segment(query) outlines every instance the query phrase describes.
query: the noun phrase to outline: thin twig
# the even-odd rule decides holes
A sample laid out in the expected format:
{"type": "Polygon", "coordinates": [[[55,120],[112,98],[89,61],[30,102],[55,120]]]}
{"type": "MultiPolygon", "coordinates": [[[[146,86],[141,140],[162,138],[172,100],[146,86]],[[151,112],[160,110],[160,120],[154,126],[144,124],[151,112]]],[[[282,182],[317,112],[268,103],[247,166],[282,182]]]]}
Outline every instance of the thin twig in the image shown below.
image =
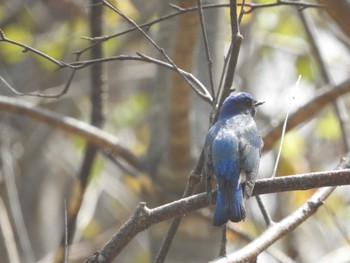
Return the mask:
{"type": "Polygon", "coordinates": [[[72,62],[70,65],[80,69],[97,63],[105,63],[107,62],[128,60],[148,62],[164,67],[168,68],[175,71],[180,71],[183,76],[187,79],[187,81],[191,82],[191,87],[199,97],[210,104],[212,104],[212,100],[213,100],[211,95],[205,87],[203,83],[200,82],[194,75],[179,68],[176,69],[172,64],[156,59],[141,53],[137,52],[137,56],[126,55],[112,56],[104,58],[93,59],[84,61],[80,61],[72,62]]]}
{"type": "MultiPolygon", "coordinates": [[[[244,13],[249,14],[258,9],[275,7],[289,5],[287,6],[302,7],[303,9],[308,8],[315,8],[322,9],[328,7],[323,4],[303,2],[301,1],[276,1],[276,2],[264,4],[248,3],[243,4],[250,9],[244,13]]],[[[143,30],[147,31],[154,25],[168,19],[190,12],[196,12],[198,9],[198,7],[183,8],[177,5],[170,3],[169,6],[176,10],[176,11],[167,15],[160,17],[148,22],[139,25],[143,30]]],[[[84,49],[76,52],[77,53],[82,53],[90,49],[94,45],[99,44],[104,41],[109,41],[107,40],[138,30],[133,27],[117,33],[110,35],[106,36],[94,37],[84,37],[82,38],[95,42],[90,46],[84,49]]],[[[218,8],[226,8],[231,6],[227,3],[222,3],[220,4],[208,4],[202,5],[203,10],[207,9],[218,8]]],[[[244,3],[237,3],[238,6],[240,6],[244,3]]]]}
{"type": "MultiPolygon", "coordinates": [[[[284,123],[283,124],[281,139],[280,140],[280,144],[273,171],[271,178],[272,176],[272,178],[276,176],[278,166],[281,154],[285,136],[287,124],[291,107],[292,101],[294,100],[294,96],[292,96],[292,99],[289,104],[287,108],[287,112],[284,123]]],[[[294,87],[295,90],[299,85],[301,79],[301,75],[299,75],[298,79],[294,87]]]]}
{"type": "MultiPolygon", "coordinates": [[[[78,214],[81,208],[84,194],[85,194],[93,168],[94,162],[98,152],[98,148],[95,144],[88,142],[85,149],[84,155],[78,175],[78,179],[74,182],[68,204],[69,213],[68,218],[68,232],[62,234],[60,247],[64,247],[67,241],[68,245],[72,244],[76,229],[78,214]]],[[[92,65],[90,69],[90,77],[91,89],[90,94],[91,108],[90,119],[91,125],[99,128],[103,127],[106,111],[107,89],[107,85],[105,82],[105,71],[104,64],[97,63],[92,65]]],[[[103,28],[103,5],[97,5],[100,0],[90,0],[91,6],[90,5],[89,26],[92,36],[98,36],[102,34],[103,28]]],[[[98,58],[103,57],[103,52],[102,45],[98,45],[90,50],[92,58],[98,58]]],[[[64,262],[62,261],[59,248],[55,258],[55,262],[64,262]]],[[[79,59],[79,55],[77,55],[77,60],[79,59]]]]}
{"type": "MultiPolygon", "coordinates": [[[[164,261],[169,250],[176,233],[182,219],[182,215],[178,216],[176,216],[172,221],[169,229],[163,241],[162,242],[161,248],[158,252],[157,256],[156,257],[156,262],[164,262],[164,261]]],[[[194,168],[191,172],[189,176],[185,190],[182,197],[183,198],[193,195],[197,186],[201,179],[201,175],[203,166],[204,156],[203,149],[198,160],[194,168]]]]}
{"type": "Polygon", "coordinates": [[[6,261],[6,259],[5,255],[7,254],[7,255],[10,260],[9,262],[14,263],[20,263],[20,256],[15,238],[15,234],[12,228],[10,217],[7,210],[6,206],[2,198],[2,196],[0,196],[0,228],[3,239],[3,244],[6,251],[2,257],[4,257],[2,259],[6,261]]]}
{"type": "Polygon", "coordinates": [[[226,238],[227,231],[227,227],[225,223],[222,227],[221,242],[220,241],[219,253],[219,257],[224,257],[226,256],[226,252],[227,236],[226,238]]]}
{"type": "MultiPolygon", "coordinates": [[[[305,121],[309,120],[324,107],[346,93],[350,92],[350,79],[348,79],[343,82],[331,88],[330,85],[328,88],[327,86],[319,90],[317,94],[310,101],[300,108],[295,112],[290,115],[286,129],[286,132],[300,124],[305,122],[305,121]]],[[[280,138],[283,128],[284,120],[283,120],[274,125],[266,131],[263,131],[262,134],[264,145],[263,151],[267,151],[271,149],[276,141],[280,138]]]]}
{"type": "Polygon", "coordinates": [[[348,233],[347,228],[343,223],[345,222],[340,222],[338,219],[336,214],[335,211],[333,211],[332,207],[331,207],[326,204],[324,204],[323,207],[328,214],[331,218],[342,237],[343,237],[344,241],[350,244],[350,239],[348,233]]]}
{"type": "Polygon", "coordinates": [[[0,156],[2,165],[1,168],[1,172],[4,178],[4,183],[6,190],[8,200],[10,205],[11,215],[14,222],[16,233],[19,238],[19,243],[22,250],[22,257],[26,262],[31,263],[35,263],[35,258],[31,242],[30,241],[23,214],[20,202],[18,189],[16,184],[14,168],[15,166],[14,162],[13,157],[9,148],[10,146],[8,140],[3,134],[1,140],[2,144],[0,150],[0,156]]]}
{"type": "Polygon", "coordinates": [[[260,210],[263,216],[265,223],[267,227],[272,226],[270,225],[274,224],[274,223],[264,203],[260,195],[257,195],[256,198],[256,200],[258,204],[260,210]]]}
{"type": "Polygon", "coordinates": [[[199,97],[210,104],[212,104],[213,99],[211,95],[206,88],[194,75],[183,70],[179,68],[175,68],[173,65],[163,62],[140,53],[137,54],[146,61],[170,68],[171,69],[176,71],[180,71],[182,76],[186,78],[187,82],[190,82],[192,88],[199,97]]]}
{"type": "Polygon", "coordinates": [[[238,21],[239,25],[241,24],[244,14],[246,14],[245,7],[244,9],[245,5],[245,0],[243,0],[241,4],[241,7],[239,16],[238,21]]]}
{"type": "Polygon", "coordinates": [[[0,41],[9,43],[20,47],[24,49],[23,52],[27,52],[29,51],[51,62],[59,67],[59,68],[68,67],[72,68],[73,70],[69,78],[62,91],[56,94],[46,94],[38,92],[27,93],[23,93],[18,91],[12,86],[1,76],[0,75],[0,80],[13,92],[17,95],[22,96],[31,96],[45,98],[59,98],[65,94],[66,94],[69,89],[71,83],[75,74],[75,69],[73,65],[70,65],[64,62],[57,60],[46,54],[36,49],[22,43],[8,39],[2,30],[0,30],[0,41]]]}
{"type": "Polygon", "coordinates": [[[64,262],[67,263],[68,263],[69,246],[68,241],[68,212],[67,205],[67,201],[65,198],[64,203],[64,219],[65,225],[64,227],[65,231],[65,236],[64,253],[64,262]]]}
{"type": "Polygon", "coordinates": [[[123,18],[129,23],[133,26],[153,45],[168,62],[170,64],[171,64],[175,71],[182,76],[183,79],[195,90],[197,89],[193,86],[192,82],[189,81],[183,73],[182,71],[173,61],[167,54],[163,48],[159,47],[157,43],[149,36],[148,35],[137,23],[127,16],[121,11],[116,7],[106,0],[102,0],[103,4],[115,12],[123,18]]]}
{"type": "Polygon", "coordinates": [[[61,61],[57,60],[50,56],[46,54],[27,45],[13,40],[7,38],[2,30],[0,28],[0,42],[6,42],[22,48],[24,53],[29,51],[47,60],[60,67],[61,66],[65,65],[65,63],[61,61]]]}
{"type": "Polygon", "coordinates": [[[213,71],[212,67],[213,63],[211,57],[209,46],[208,38],[205,25],[203,13],[203,9],[201,0],[197,0],[198,8],[198,12],[200,20],[201,27],[204,44],[205,49],[206,53],[207,61],[208,65],[208,69],[210,84],[210,89],[214,100],[215,98],[215,89],[214,82],[213,71]]]}

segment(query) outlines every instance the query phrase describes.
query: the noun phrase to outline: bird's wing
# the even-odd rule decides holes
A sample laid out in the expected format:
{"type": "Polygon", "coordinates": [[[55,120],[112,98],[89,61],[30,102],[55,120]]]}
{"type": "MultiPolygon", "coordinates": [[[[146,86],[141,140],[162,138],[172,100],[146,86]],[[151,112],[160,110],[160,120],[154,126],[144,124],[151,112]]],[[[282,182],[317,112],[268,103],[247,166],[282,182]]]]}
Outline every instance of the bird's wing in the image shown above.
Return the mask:
{"type": "Polygon", "coordinates": [[[246,173],[245,196],[250,197],[253,191],[254,186],[259,166],[261,153],[261,149],[263,145],[262,140],[257,130],[255,122],[252,120],[247,122],[244,130],[241,134],[240,143],[239,147],[241,159],[241,167],[246,173]]]}
{"type": "Polygon", "coordinates": [[[224,125],[218,132],[215,137],[212,144],[212,154],[213,168],[218,180],[223,179],[230,181],[236,185],[238,184],[238,181],[240,172],[239,161],[240,163],[239,152],[239,143],[237,135],[232,127],[224,125]]]}
{"type": "Polygon", "coordinates": [[[204,174],[208,199],[210,201],[212,200],[211,195],[211,177],[213,173],[216,175],[217,181],[219,186],[228,181],[235,187],[237,187],[240,174],[238,144],[238,138],[233,128],[223,121],[218,121],[209,131],[207,135],[204,150],[204,174]]]}
{"type": "Polygon", "coordinates": [[[212,143],[216,135],[219,128],[219,124],[214,124],[211,128],[208,133],[205,141],[204,150],[204,171],[203,169],[204,174],[205,186],[208,200],[211,204],[212,200],[212,196],[211,191],[212,191],[211,184],[211,178],[214,171],[213,171],[212,150],[212,143]]]}

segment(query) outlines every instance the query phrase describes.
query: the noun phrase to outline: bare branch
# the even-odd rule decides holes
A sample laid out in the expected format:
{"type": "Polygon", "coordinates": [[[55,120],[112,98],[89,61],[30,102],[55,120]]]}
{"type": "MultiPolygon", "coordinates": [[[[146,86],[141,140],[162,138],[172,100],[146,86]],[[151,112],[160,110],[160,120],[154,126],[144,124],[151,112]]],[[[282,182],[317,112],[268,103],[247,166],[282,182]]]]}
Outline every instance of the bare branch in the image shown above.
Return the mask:
{"type": "MultiPolygon", "coordinates": [[[[262,4],[250,3],[246,3],[243,5],[250,8],[243,13],[248,14],[258,9],[274,7],[283,6],[287,5],[290,6],[302,8],[304,9],[309,8],[326,8],[328,5],[299,1],[282,1],[280,0],[272,3],[262,4]]],[[[195,12],[199,9],[196,7],[184,8],[174,4],[170,3],[169,5],[177,11],[169,14],[139,25],[139,27],[146,31],[147,31],[154,25],[168,19],[190,12],[195,12]]],[[[110,35],[106,36],[94,37],[83,37],[83,38],[94,42],[92,45],[82,50],[76,53],[82,53],[88,50],[94,45],[99,44],[104,41],[109,41],[107,40],[138,30],[135,28],[130,28],[123,31],[110,35]]],[[[231,6],[227,3],[223,3],[221,4],[210,4],[202,5],[203,10],[207,9],[218,8],[226,8],[231,6]]],[[[242,5],[242,3],[237,3],[238,7],[242,5]]]]}
{"type": "MultiPolygon", "coordinates": [[[[315,37],[315,33],[312,28],[310,20],[301,9],[298,13],[303,26],[308,37],[313,55],[317,63],[321,76],[323,80],[324,84],[333,85],[333,82],[328,68],[323,58],[320,50],[319,45],[317,45],[315,37]]],[[[340,97],[332,102],[333,106],[334,106],[335,112],[338,118],[342,135],[344,146],[344,150],[345,152],[349,151],[350,147],[350,142],[349,138],[350,134],[350,127],[348,123],[348,115],[347,110],[345,107],[344,102],[340,97]]]]}
{"type": "MultiPolygon", "coordinates": [[[[86,146],[82,163],[78,175],[78,179],[74,182],[68,202],[68,207],[69,213],[67,218],[69,227],[67,233],[64,231],[61,236],[61,241],[55,257],[55,263],[63,262],[64,256],[60,252],[65,249],[66,241],[68,245],[72,244],[74,236],[76,232],[76,226],[78,215],[82,205],[83,197],[85,193],[91,176],[94,163],[98,152],[98,147],[89,141],[86,146]]],[[[91,87],[90,96],[91,108],[90,119],[91,125],[102,129],[104,123],[106,111],[107,95],[108,86],[105,82],[105,73],[106,75],[104,64],[93,64],[90,70],[90,79],[91,87]]],[[[103,6],[99,4],[99,0],[90,0],[89,28],[92,36],[98,36],[102,34],[103,30],[103,6]]],[[[96,45],[91,50],[91,58],[98,58],[103,57],[103,52],[102,45],[96,45]]],[[[79,59],[79,54],[76,58],[79,59]]]]}
{"type": "Polygon", "coordinates": [[[213,113],[211,114],[215,116],[213,119],[214,121],[223,102],[229,95],[232,91],[232,86],[235,72],[238,61],[238,57],[240,50],[241,45],[243,38],[240,32],[237,14],[237,2],[234,0],[230,0],[230,13],[231,35],[231,41],[230,48],[228,52],[226,57],[227,61],[227,65],[225,65],[224,70],[222,74],[223,78],[223,86],[220,86],[217,97],[218,99],[218,103],[213,109],[213,113]]]}
{"type": "MultiPolygon", "coordinates": [[[[297,110],[297,111],[290,115],[286,129],[288,131],[300,124],[310,119],[323,108],[330,103],[334,101],[339,97],[344,94],[350,92],[350,79],[347,80],[333,87],[326,86],[325,88],[322,88],[312,100],[297,110]]],[[[264,146],[263,151],[267,151],[271,149],[276,141],[279,139],[283,128],[283,120],[276,125],[272,127],[267,131],[263,131],[262,135],[264,142],[264,146]]]]}
{"type": "Polygon", "coordinates": [[[226,237],[227,227],[225,223],[222,227],[222,231],[221,240],[219,248],[219,257],[225,257],[226,255],[226,251],[227,239],[226,237]]]}
{"type": "Polygon", "coordinates": [[[54,94],[47,94],[39,92],[25,93],[20,92],[18,91],[13,87],[1,76],[0,75],[0,80],[15,94],[19,96],[37,97],[42,98],[53,98],[57,99],[60,98],[67,93],[74,77],[76,72],[75,68],[71,73],[69,78],[67,82],[64,86],[62,90],[62,91],[59,92],[54,94]]]}
{"type": "Polygon", "coordinates": [[[205,26],[203,13],[203,9],[201,0],[198,0],[197,2],[198,6],[198,10],[200,21],[203,39],[205,48],[208,65],[208,70],[210,83],[211,93],[214,98],[215,98],[215,90],[213,73],[212,66],[212,61],[210,53],[208,39],[205,26]]]}
{"type": "Polygon", "coordinates": [[[118,14],[134,27],[137,30],[153,45],[168,62],[170,64],[171,64],[175,71],[178,72],[187,83],[196,91],[196,87],[193,86],[192,82],[188,80],[181,70],[173,61],[167,54],[163,48],[159,47],[157,43],[150,37],[148,35],[139,25],[127,16],[121,11],[110,3],[110,2],[106,0],[102,0],[103,4],[118,14]]]}
{"type": "Polygon", "coordinates": [[[175,69],[173,65],[157,59],[151,57],[141,53],[136,53],[139,55],[137,56],[124,55],[105,57],[107,58],[102,58],[89,60],[72,62],[71,65],[78,68],[83,68],[96,63],[100,63],[116,61],[130,60],[146,62],[155,64],[164,67],[168,68],[175,71],[180,71],[183,76],[191,83],[192,88],[199,97],[210,104],[212,104],[212,96],[205,87],[203,83],[200,82],[194,75],[179,68],[175,69]]]}
{"type": "Polygon", "coordinates": [[[17,263],[21,262],[20,260],[20,256],[15,239],[15,234],[12,228],[10,217],[3,199],[1,195],[0,197],[0,212],[1,210],[0,219],[0,229],[2,233],[4,245],[5,245],[6,252],[8,256],[11,260],[11,262],[17,263]]]}
{"type": "Polygon", "coordinates": [[[34,92],[32,93],[23,93],[18,91],[7,82],[4,78],[0,76],[0,80],[13,92],[17,95],[22,96],[31,96],[45,98],[59,98],[65,94],[66,94],[74,77],[75,73],[74,66],[68,64],[64,62],[57,60],[38,50],[22,43],[8,39],[5,35],[3,31],[0,29],[0,42],[5,42],[24,48],[23,52],[27,52],[29,51],[51,62],[56,65],[60,68],[67,67],[73,68],[73,70],[69,78],[62,91],[56,94],[47,94],[34,92]]]}
{"type": "MultiPolygon", "coordinates": [[[[239,262],[248,262],[252,260],[256,260],[256,258],[262,251],[266,250],[269,246],[282,237],[292,231],[302,223],[316,213],[319,207],[323,205],[325,200],[329,197],[336,187],[334,186],[320,189],[313,194],[311,198],[306,201],[302,206],[293,213],[281,221],[271,226],[264,233],[249,244],[240,250],[214,262],[219,263],[223,263],[228,262],[232,263],[239,262]]],[[[348,168],[350,168],[350,153],[348,153],[339,164],[336,169],[348,169],[343,171],[350,171],[348,168]]]]}
{"type": "MultiPolygon", "coordinates": [[[[292,99],[289,104],[287,109],[287,113],[282,128],[282,132],[281,136],[280,143],[276,159],[275,164],[272,175],[272,178],[276,176],[278,166],[280,158],[282,151],[283,144],[286,131],[287,124],[290,112],[291,105],[292,103],[292,99]]],[[[299,75],[298,79],[294,87],[295,90],[299,85],[301,79],[301,75],[299,75]]],[[[291,98],[294,100],[294,97],[291,98]]]]}
{"type": "Polygon", "coordinates": [[[262,199],[260,195],[256,195],[255,197],[258,204],[260,210],[264,219],[266,226],[267,227],[272,226],[270,225],[274,224],[274,223],[269,212],[268,211],[265,204],[262,199]]]}
{"type": "MultiPolygon", "coordinates": [[[[17,236],[21,237],[19,241],[22,257],[26,262],[33,263],[35,262],[35,258],[33,248],[29,238],[28,232],[23,214],[21,205],[20,200],[19,190],[17,189],[15,172],[14,167],[16,166],[14,163],[14,157],[11,155],[10,144],[6,136],[2,135],[1,138],[0,158],[2,165],[0,171],[2,175],[4,187],[6,190],[6,195],[8,199],[10,209],[15,231],[17,236]]],[[[9,246],[9,247],[15,248],[15,246],[9,246]]],[[[14,253],[16,251],[10,251],[14,253]]],[[[16,256],[15,254],[12,255],[16,256]]]]}
{"type": "Polygon", "coordinates": [[[122,147],[118,142],[117,138],[102,130],[86,123],[70,117],[61,115],[38,106],[32,103],[17,99],[4,96],[0,96],[0,109],[4,112],[10,112],[22,115],[27,117],[32,118],[47,124],[76,136],[79,136],[105,150],[107,150],[119,156],[129,164],[140,169],[141,166],[137,157],[128,150],[122,147]]]}
{"type": "Polygon", "coordinates": [[[289,216],[278,223],[274,224],[264,232],[264,233],[249,244],[240,250],[234,253],[228,255],[224,258],[214,261],[216,263],[229,263],[248,262],[251,260],[255,260],[258,255],[272,244],[283,236],[295,229],[298,226],[307,219],[312,216],[329,196],[333,191],[336,187],[329,187],[331,188],[320,189],[302,206],[289,216]]]}
{"type": "MultiPolygon", "coordinates": [[[[95,262],[108,262],[115,258],[132,239],[140,232],[144,231],[152,225],[171,218],[186,214],[205,207],[208,205],[206,193],[202,193],[194,195],[151,209],[147,208],[145,203],[140,204],[133,215],[110,240],[106,243],[102,249],[98,251],[86,261],[90,263],[95,262]]],[[[350,169],[342,170],[330,171],[279,177],[271,179],[265,179],[257,181],[254,188],[253,195],[264,194],[284,191],[303,190],[327,186],[350,185],[350,169]]],[[[301,208],[297,210],[297,215],[293,215],[293,223],[296,217],[299,220],[306,220],[300,212],[304,209],[310,209],[313,214],[319,205],[318,201],[318,197],[324,195],[324,188],[317,196],[301,208]]],[[[291,224],[289,217],[281,222],[277,229],[273,226],[274,231],[281,231],[286,224],[291,224]]],[[[350,168],[350,154],[345,160],[344,168],[350,168]]],[[[297,221],[295,226],[301,222],[297,221]]]]}
{"type": "Polygon", "coordinates": [[[18,46],[22,48],[24,53],[29,51],[49,61],[58,66],[62,66],[66,64],[62,62],[53,58],[46,54],[29,46],[16,41],[11,40],[7,38],[2,30],[0,28],[0,42],[5,42],[18,46]]]}

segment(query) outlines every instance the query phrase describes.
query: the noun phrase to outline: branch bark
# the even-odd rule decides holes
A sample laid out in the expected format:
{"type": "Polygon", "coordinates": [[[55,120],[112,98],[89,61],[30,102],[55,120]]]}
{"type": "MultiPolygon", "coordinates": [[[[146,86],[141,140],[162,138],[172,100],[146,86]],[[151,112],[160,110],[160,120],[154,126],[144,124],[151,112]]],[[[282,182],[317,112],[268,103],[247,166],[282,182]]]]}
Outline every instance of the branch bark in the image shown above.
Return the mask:
{"type": "MultiPolygon", "coordinates": [[[[86,262],[90,263],[105,262],[109,262],[116,257],[133,238],[140,232],[144,231],[152,225],[174,217],[186,214],[205,207],[208,205],[206,192],[188,197],[151,209],[147,208],[145,203],[140,203],[134,214],[104,246],[101,250],[95,252],[86,262]]],[[[330,171],[296,175],[292,176],[287,176],[270,179],[265,179],[257,181],[254,188],[253,195],[258,195],[270,193],[274,193],[284,191],[303,190],[326,186],[350,185],[350,153],[342,162],[345,170],[330,171]]],[[[326,189],[322,189],[307,203],[293,214],[293,220],[288,218],[280,222],[281,225],[271,232],[277,231],[284,231],[286,227],[296,220],[306,220],[302,213],[306,209],[310,210],[313,214],[319,205],[318,198],[324,198],[328,197],[326,189]]],[[[299,221],[297,221],[295,227],[297,226],[299,221]]],[[[217,193],[214,191],[213,196],[217,193]]],[[[273,236],[276,234],[268,234],[273,236]]]]}
{"type": "Polygon", "coordinates": [[[140,169],[141,165],[137,157],[128,150],[119,144],[117,138],[98,128],[68,116],[63,116],[59,114],[38,106],[33,103],[27,102],[23,100],[4,96],[0,96],[0,110],[4,112],[9,112],[28,117],[42,122],[73,135],[81,137],[96,145],[101,149],[115,154],[121,158],[127,163],[135,168],[140,169]]]}
{"type": "MultiPolygon", "coordinates": [[[[285,235],[289,233],[317,212],[318,208],[324,204],[324,202],[331,194],[335,190],[336,186],[331,186],[333,187],[322,188],[317,191],[298,209],[286,218],[270,227],[260,236],[240,250],[228,255],[224,258],[214,261],[216,263],[230,263],[249,262],[252,260],[256,261],[257,256],[275,242],[285,235]]],[[[350,165],[350,153],[348,153],[339,164],[336,169],[348,169],[346,170],[338,170],[334,171],[335,174],[339,171],[349,171],[350,165]]],[[[328,176],[332,176],[332,172],[330,172],[328,176]]]]}

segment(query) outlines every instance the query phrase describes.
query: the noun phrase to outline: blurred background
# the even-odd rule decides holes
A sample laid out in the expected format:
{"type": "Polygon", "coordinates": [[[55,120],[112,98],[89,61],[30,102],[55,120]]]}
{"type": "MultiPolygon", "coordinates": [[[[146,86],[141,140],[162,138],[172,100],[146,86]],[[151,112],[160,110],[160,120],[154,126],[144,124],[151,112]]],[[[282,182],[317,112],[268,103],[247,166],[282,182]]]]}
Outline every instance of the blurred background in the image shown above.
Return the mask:
{"type": "MultiPolygon", "coordinates": [[[[211,106],[196,95],[176,73],[149,63],[127,60],[104,63],[104,84],[108,86],[104,130],[117,137],[120,144],[136,156],[140,163],[140,167],[130,167],[117,158],[112,160],[100,150],[94,159],[89,182],[78,217],[69,262],[81,262],[104,244],[132,214],[140,201],[145,201],[150,208],[181,198],[191,170],[199,157],[209,125],[211,106]]],[[[293,112],[313,98],[322,87],[333,86],[349,79],[350,73],[349,34],[350,4],[348,0],[330,1],[331,11],[317,8],[308,8],[300,12],[293,5],[281,5],[255,9],[242,17],[241,30],[244,39],[234,80],[235,90],[251,92],[255,99],[267,101],[259,110],[256,119],[262,135],[284,118],[289,110],[293,112]],[[296,87],[299,74],[302,80],[296,87]]],[[[73,183],[77,179],[85,152],[86,141],[24,116],[0,112],[0,262],[51,262],[64,232],[65,200],[69,199],[73,183]]],[[[92,6],[90,1],[74,0],[0,0],[0,27],[8,38],[30,46],[60,61],[73,62],[76,58],[74,52],[82,50],[92,43],[83,37],[91,37],[89,25],[92,6]]],[[[294,231],[273,245],[270,250],[262,254],[259,262],[350,262],[343,259],[350,258],[350,232],[349,188],[344,186],[337,189],[322,208],[311,218],[294,231]]],[[[345,134],[341,129],[335,107],[331,105],[323,109],[313,118],[291,130],[286,135],[276,176],[334,169],[346,152],[349,129],[350,96],[346,94],[338,101],[340,112],[345,119],[345,134]]],[[[193,74],[210,90],[208,66],[197,12],[188,12],[151,25],[146,33],[163,48],[179,67],[193,74]]],[[[53,63],[9,43],[0,42],[0,76],[21,93],[41,92],[48,95],[62,91],[71,73],[67,68],[59,70],[53,63]]],[[[205,262],[217,258],[222,230],[211,226],[212,206],[184,217],[169,253],[166,262],[205,262]]],[[[92,88],[90,67],[77,71],[67,93],[60,98],[53,99],[23,96],[19,98],[36,104],[62,115],[89,122],[92,109],[90,92],[92,88]]],[[[204,9],[205,22],[213,64],[214,87],[218,88],[231,35],[228,7],[204,9]]],[[[137,235],[114,262],[153,262],[170,222],[167,221],[153,226],[148,230],[137,235]]],[[[168,3],[186,7],[196,6],[197,1],[153,1],[127,0],[111,2],[139,25],[178,11],[168,3]]],[[[163,60],[161,55],[137,30],[102,42],[103,57],[141,53],[163,60]]],[[[281,220],[301,205],[315,190],[273,194],[262,196],[274,221],[281,220]]],[[[245,221],[233,226],[252,239],[265,230],[265,224],[254,197],[246,201],[248,217],[245,221]]],[[[108,36],[133,27],[117,14],[104,6],[103,11],[103,35],[108,36]]],[[[279,142],[275,142],[275,147],[263,153],[258,178],[271,177],[276,158],[279,142]]],[[[228,252],[236,251],[248,242],[233,231],[228,233],[228,252]]],[[[4,82],[0,81],[1,96],[17,97],[4,82]]],[[[91,59],[90,49],[80,55],[81,60],[91,59]]],[[[203,4],[224,3],[220,1],[202,1],[203,4]]],[[[252,3],[262,4],[275,2],[260,0],[252,3]]],[[[201,183],[198,191],[204,190],[201,183]]]]}

